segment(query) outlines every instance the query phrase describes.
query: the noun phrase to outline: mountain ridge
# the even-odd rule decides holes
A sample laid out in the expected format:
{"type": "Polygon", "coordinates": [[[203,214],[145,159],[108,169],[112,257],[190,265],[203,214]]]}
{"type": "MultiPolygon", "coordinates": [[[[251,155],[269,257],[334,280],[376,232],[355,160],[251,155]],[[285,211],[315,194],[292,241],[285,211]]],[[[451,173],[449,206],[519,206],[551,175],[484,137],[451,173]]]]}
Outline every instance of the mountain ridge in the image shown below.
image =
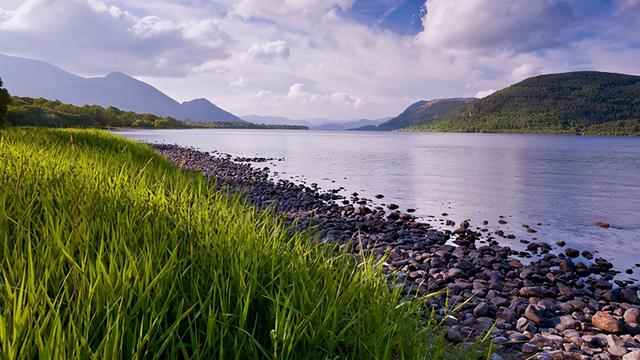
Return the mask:
{"type": "Polygon", "coordinates": [[[468,132],[560,133],[586,133],[618,135],[640,135],[640,76],[596,71],[579,71],[573,72],[541,75],[529,78],[500,90],[486,97],[466,105],[448,119],[435,123],[408,127],[412,130],[468,132]]]}
{"type": "Polygon", "coordinates": [[[398,115],[374,127],[367,125],[357,128],[354,130],[375,131],[388,131],[397,130],[408,127],[433,123],[449,117],[453,115],[457,109],[475,100],[475,98],[442,98],[444,99],[421,100],[411,105],[398,115]]]}
{"type": "Polygon", "coordinates": [[[56,100],[75,105],[98,105],[106,107],[112,106],[122,110],[140,113],[148,113],[164,117],[169,116],[181,120],[186,120],[202,122],[207,121],[219,121],[244,122],[240,118],[220,108],[208,100],[203,98],[187,101],[180,103],[153,86],[119,71],[113,71],[102,77],[84,77],[73,74],[47,62],[11,56],[0,54],[0,76],[4,81],[7,88],[13,95],[27,97],[40,97],[52,100],[56,100]]]}

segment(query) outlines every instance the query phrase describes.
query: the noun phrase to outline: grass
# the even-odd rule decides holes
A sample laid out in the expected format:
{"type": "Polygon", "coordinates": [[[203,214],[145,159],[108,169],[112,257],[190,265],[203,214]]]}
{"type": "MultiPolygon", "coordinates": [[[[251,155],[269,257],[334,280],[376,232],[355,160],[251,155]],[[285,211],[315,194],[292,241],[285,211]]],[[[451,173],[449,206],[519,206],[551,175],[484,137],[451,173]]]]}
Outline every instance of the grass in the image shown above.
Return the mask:
{"type": "Polygon", "coordinates": [[[476,348],[463,350],[447,345],[433,316],[424,319],[426,309],[424,300],[404,301],[400,290],[390,291],[379,263],[370,258],[357,264],[352,255],[336,252],[334,248],[314,244],[312,233],[292,233],[276,215],[249,207],[242,198],[218,191],[202,176],[173,167],[146,146],[103,132],[92,130],[60,130],[17,128],[0,131],[0,358],[72,358],[103,359],[182,358],[275,359],[312,358],[408,358],[478,358],[476,348]]]}

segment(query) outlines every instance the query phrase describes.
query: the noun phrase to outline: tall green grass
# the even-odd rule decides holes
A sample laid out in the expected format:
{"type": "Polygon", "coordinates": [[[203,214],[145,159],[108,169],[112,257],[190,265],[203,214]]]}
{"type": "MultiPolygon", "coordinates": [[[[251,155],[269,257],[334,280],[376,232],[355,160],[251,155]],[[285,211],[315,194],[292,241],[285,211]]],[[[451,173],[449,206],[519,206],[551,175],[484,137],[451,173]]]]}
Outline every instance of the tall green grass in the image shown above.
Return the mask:
{"type": "Polygon", "coordinates": [[[399,291],[390,291],[378,263],[371,259],[357,265],[353,257],[313,243],[311,234],[291,233],[275,215],[248,207],[243,199],[214,189],[204,177],[172,167],[147,146],[99,131],[28,129],[0,129],[0,357],[5,359],[28,358],[227,358],[231,359],[352,358],[460,358],[466,353],[448,346],[435,322],[422,320],[424,301],[403,301],[399,291]]]}

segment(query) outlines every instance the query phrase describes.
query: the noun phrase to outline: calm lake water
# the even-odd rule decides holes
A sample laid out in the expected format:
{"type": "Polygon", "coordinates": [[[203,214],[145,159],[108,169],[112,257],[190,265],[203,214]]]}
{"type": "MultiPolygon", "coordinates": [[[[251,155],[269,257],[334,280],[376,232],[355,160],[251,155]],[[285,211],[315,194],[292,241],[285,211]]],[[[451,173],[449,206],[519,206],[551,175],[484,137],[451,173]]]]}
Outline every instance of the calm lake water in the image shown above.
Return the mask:
{"type": "MultiPolygon", "coordinates": [[[[136,130],[118,132],[125,136],[142,141],[190,146],[206,151],[218,151],[243,156],[284,157],[285,161],[268,165],[279,177],[318,184],[325,189],[345,186],[344,196],[356,191],[369,199],[380,193],[386,196],[378,202],[399,204],[402,209],[415,208],[417,215],[438,225],[441,213],[446,212],[456,223],[470,218],[472,225],[480,225],[483,220],[489,220],[491,230],[499,228],[522,239],[535,239],[552,243],[564,239],[569,246],[582,250],[598,251],[600,256],[613,260],[618,269],[624,270],[640,262],[640,138],[535,135],[412,133],[254,130],[136,130]],[[594,225],[598,220],[611,223],[611,228],[603,229],[594,225]],[[529,235],[521,225],[527,224],[539,231],[529,235]],[[506,217],[508,224],[500,226],[497,222],[501,215],[506,217]]],[[[523,248],[517,240],[500,240],[514,248],[523,248]]],[[[639,267],[631,278],[640,278],[639,267]]]]}

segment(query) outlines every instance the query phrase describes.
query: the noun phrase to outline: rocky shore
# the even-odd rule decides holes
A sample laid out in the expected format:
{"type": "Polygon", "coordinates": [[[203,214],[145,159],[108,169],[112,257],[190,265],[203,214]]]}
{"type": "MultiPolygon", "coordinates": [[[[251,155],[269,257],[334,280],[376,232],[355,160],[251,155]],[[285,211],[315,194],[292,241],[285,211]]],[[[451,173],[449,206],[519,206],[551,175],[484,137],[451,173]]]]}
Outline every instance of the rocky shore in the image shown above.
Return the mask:
{"type": "MultiPolygon", "coordinates": [[[[446,219],[451,230],[436,229],[429,224],[419,221],[409,212],[401,213],[396,205],[374,206],[372,200],[363,198],[354,193],[348,198],[340,195],[341,189],[321,190],[315,183],[308,186],[285,180],[274,180],[268,167],[258,168],[249,164],[283,159],[237,158],[219,153],[207,153],[174,145],[152,145],[169,161],[183,168],[198,171],[237,192],[242,192],[251,204],[259,208],[272,208],[282,214],[295,228],[302,229],[317,226],[323,242],[336,243],[355,252],[365,251],[380,256],[389,254],[385,268],[391,281],[402,287],[408,296],[419,296],[440,291],[440,295],[429,300],[447,326],[447,339],[452,342],[466,342],[491,330],[492,338],[498,349],[493,358],[586,359],[609,359],[640,360],[640,286],[630,281],[614,278],[618,273],[606,259],[570,248],[560,241],[553,244],[537,241],[526,244],[526,251],[515,251],[496,240],[513,236],[500,230],[490,231],[487,220],[476,226],[465,220],[455,226],[454,220],[446,219]],[[533,253],[542,256],[529,262],[520,259],[531,257],[533,253]]],[[[536,229],[526,226],[528,232],[535,233],[536,229]]]]}

